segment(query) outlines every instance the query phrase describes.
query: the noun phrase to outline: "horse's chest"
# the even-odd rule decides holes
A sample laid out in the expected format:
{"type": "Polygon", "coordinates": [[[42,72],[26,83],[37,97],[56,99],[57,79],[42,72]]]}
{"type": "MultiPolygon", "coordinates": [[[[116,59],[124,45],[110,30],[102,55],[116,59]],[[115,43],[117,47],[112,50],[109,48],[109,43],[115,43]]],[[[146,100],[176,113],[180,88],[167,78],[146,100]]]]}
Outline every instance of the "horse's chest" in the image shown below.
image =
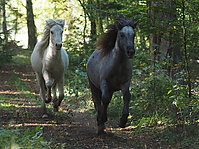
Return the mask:
{"type": "Polygon", "coordinates": [[[110,71],[108,75],[108,79],[111,85],[111,86],[115,87],[119,87],[120,85],[124,84],[130,80],[131,78],[131,68],[130,68],[126,66],[121,66],[123,67],[116,67],[110,71]]]}
{"type": "Polygon", "coordinates": [[[54,61],[49,62],[45,63],[45,66],[44,67],[53,78],[58,78],[63,74],[64,70],[64,66],[62,62],[56,61],[52,62],[54,61]]]}

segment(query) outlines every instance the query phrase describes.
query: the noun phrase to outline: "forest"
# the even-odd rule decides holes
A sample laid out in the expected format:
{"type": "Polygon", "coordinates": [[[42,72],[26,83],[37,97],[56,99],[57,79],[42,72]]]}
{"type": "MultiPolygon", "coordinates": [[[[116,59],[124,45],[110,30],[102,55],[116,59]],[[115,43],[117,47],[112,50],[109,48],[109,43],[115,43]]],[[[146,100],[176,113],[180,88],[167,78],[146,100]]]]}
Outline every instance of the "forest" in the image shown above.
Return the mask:
{"type": "MultiPolygon", "coordinates": [[[[1,0],[0,17],[0,107],[1,130],[0,135],[0,148],[11,148],[13,139],[18,148],[147,148],[199,148],[199,77],[199,56],[196,55],[199,53],[199,0],[58,0],[45,0],[41,1],[37,0],[1,0]],[[124,131],[116,129],[118,120],[121,114],[123,102],[121,92],[114,93],[113,97],[108,109],[109,120],[107,132],[113,129],[114,137],[97,138],[97,136],[90,138],[88,134],[78,133],[86,137],[78,140],[74,138],[79,134],[63,135],[62,132],[62,126],[67,125],[71,120],[71,112],[82,114],[73,119],[81,122],[80,117],[91,115],[93,122],[96,115],[93,104],[86,71],[86,64],[89,57],[96,48],[96,42],[102,33],[106,32],[106,28],[109,24],[113,24],[115,20],[120,14],[134,21],[138,22],[136,29],[135,44],[136,55],[130,60],[133,68],[130,90],[131,96],[130,107],[130,114],[128,118],[128,126],[124,131]],[[60,112],[56,113],[52,112],[53,120],[44,121],[36,115],[35,121],[37,125],[24,128],[26,120],[35,123],[31,116],[30,110],[37,111],[25,106],[22,109],[13,101],[24,102],[28,100],[40,107],[42,103],[36,98],[39,98],[39,91],[33,70],[30,65],[30,56],[36,43],[41,39],[47,19],[64,19],[65,23],[63,37],[63,46],[66,50],[69,56],[69,67],[65,76],[65,99],[60,112]],[[63,123],[60,127],[40,125],[39,123],[50,123],[56,121],[63,123]],[[53,138],[53,133],[60,134],[60,137],[53,138]],[[93,144],[88,140],[93,140],[102,144],[93,144]],[[28,81],[29,74],[26,78],[26,71],[33,77],[28,81]],[[66,136],[71,138],[66,141],[66,136]],[[19,128],[17,125],[23,123],[19,128]],[[6,72],[13,72],[10,75],[6,72]],[[15,112],[11,115],[9,112],[15,112]],[[118,147],[116,142],[119,142],[118,147]]],[[[81,126],[75,123],[74,130],[79,131],[81,126]]],[[[47,109],[51,110],[50,105],[47,109]]]]}

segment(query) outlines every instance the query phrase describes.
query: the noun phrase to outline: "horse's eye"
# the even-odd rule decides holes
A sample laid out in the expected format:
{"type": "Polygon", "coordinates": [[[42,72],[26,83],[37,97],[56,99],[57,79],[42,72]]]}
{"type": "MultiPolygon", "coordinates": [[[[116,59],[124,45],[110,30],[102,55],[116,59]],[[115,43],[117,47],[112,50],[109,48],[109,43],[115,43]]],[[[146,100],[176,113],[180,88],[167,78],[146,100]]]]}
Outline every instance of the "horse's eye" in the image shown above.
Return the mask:
{"type": "Polygon", "coordinates": [[[53,34],[53,31],[51,31],[51,34],[53,34]]]}

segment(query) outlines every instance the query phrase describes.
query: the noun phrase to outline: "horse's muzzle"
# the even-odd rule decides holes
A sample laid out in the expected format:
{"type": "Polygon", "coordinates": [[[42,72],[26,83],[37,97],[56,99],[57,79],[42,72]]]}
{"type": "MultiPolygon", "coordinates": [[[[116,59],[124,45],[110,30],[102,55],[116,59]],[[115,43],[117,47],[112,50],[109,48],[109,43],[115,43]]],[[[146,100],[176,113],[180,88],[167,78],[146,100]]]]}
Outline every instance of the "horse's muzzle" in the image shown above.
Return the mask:
{"type": "Polygon", "coordinates": [[[135,50],[133,48],[132,50],[128,50],[127,53],[127,58],[131,59],[135,54],[135,50]]]}
{"type": "Polygon", "coordinates": [[[62,43],[59,44],[57,43],[54,45],[56,46],[56,50],[60,50],[62,46],[62,43]]]}

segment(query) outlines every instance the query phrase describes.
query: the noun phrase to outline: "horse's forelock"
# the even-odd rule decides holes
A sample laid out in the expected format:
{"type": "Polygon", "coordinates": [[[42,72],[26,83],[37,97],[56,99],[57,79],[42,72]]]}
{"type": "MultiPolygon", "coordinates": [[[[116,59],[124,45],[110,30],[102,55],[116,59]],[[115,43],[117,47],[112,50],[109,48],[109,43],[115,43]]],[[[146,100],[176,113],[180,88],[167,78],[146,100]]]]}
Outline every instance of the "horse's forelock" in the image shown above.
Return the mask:
{"type": "Polygon", "coordinates": [[[121,15],[116,19],[115,24],[118,30],[120,30],[124,27],[126,26],[130,26],[134,29],[136,26],[137,22],[135,22],[126,18],[122,15],[121,15]]]}
{"type": "Polygon", "coordinates": [[[65,20],[59,19],[54,20],[52,19],[48,19],[50,20],[46,20],[46,27],[44,28],[51,28],[55,25],[58,25],[62,27],[63,29],[65,22],[65,20]]]}
{"type": "Polygon", "coordinates": [[[55,25],[58,25],[62,27],[63,29],[65,22],[65,20],[59,19],[54,20],[52,19],[48,19],[50,20],[46,20],[46,25],[44,29],[44,32],[42,40],[45,40],[48,36],[49,38],[50,33],[51,32],[49,32],[51,28],[55,25]]]}
{"type": "Polygon", "coordinates": [[[63,29],[65,22],[65,20],[59,19],[58,19],[54,21],[56,22],[56,24],[60,25],[63,29]]]}

